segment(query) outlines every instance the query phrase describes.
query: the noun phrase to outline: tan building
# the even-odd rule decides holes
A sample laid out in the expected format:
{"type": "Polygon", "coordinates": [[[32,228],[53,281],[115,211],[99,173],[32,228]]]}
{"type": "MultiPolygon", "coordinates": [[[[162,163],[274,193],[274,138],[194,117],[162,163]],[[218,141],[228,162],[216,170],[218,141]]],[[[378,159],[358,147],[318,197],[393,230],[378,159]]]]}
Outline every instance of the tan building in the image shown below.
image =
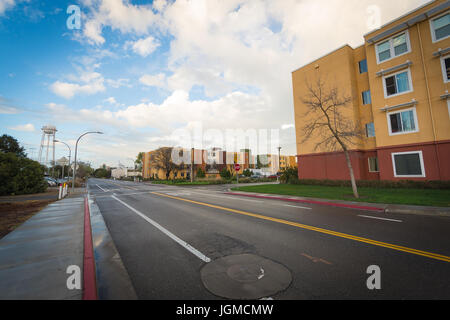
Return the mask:
{"type": "Polygon", "coordinates": [[[314,150],[318,137],[302,143],[303,137],[301,128],[312,119],[301,116],[307,110],[301,99],[306,95],[306,79],[312,83],[319,76],[325,78],[330,87],[336,85],[340,92],[352,98],[346,116],[360,125],[366,135],[351,146],[351,156],[356,178],[368,180],[372,179],[391,180],[403,179],[430,180],[450,180],[450,96],[448,92],[448,84],[450,77],[450,1],[435,0],[365,35],[363,45],[355,49],[346,45],[297,70],[292,73],[297,142],[297,148],[300,178],[321,179],[349,179],[347,166],[342,152],[330,150],[314,150]]]}

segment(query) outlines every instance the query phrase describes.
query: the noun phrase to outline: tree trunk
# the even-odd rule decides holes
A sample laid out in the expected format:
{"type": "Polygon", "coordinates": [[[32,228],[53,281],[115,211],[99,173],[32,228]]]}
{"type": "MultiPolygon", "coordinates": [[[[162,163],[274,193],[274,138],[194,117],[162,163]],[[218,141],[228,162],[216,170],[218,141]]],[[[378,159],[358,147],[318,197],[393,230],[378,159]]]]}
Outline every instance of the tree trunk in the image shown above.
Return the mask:
{"type": "Polygon", "coordinates": [[[349,153],[346,149],[344,152],[345,154],[347,165],[348,166],[350,175],[353,192],[354,196],[358,199],[359,197],[358,190],[357,192],[357,187],[355,179],[353,170],[349,153]]]}

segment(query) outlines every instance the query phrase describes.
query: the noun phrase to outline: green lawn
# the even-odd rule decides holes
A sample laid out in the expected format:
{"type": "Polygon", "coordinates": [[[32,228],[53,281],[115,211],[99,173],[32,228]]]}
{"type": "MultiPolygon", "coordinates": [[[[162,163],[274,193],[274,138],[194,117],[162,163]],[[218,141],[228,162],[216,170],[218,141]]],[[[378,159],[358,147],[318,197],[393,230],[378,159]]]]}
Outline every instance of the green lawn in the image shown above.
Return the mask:
{"type": "Polygon", "coordinates": [[[308,185],[295,185],[282,184],[278,185],[246,186],[231,189],[237,191],[285,195],[336,200],[341,200],[390,204],[401,204],[429,206],[450,207],[450,189],[439,190],[425,189],[410,189],[366,188],[357,188],[361,198],[356,200],[353,196],[352,189],[348,187],[318,186],[308,185]]]}

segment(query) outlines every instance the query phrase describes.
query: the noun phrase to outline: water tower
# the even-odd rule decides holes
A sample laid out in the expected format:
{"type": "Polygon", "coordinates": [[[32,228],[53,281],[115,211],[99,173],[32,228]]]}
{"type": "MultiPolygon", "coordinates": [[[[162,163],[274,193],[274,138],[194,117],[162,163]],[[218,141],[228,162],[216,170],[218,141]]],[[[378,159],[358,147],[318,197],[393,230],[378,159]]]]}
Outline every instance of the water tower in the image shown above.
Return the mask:
{"type": "Polygon", "coordinates": [[[49,160],[48,162],[49,153],[49,149],[52,148],[53,158],[53,169],[54,171],[55,157],[55,141],[54,143],[56,133],[57,131],[56,127],[52,125],[47,125],[43,127],[42,128],[42,135],[40,148],[39,153],[39,157],[38,161],[42,164],[46,166],[49,166],[49,160]],[[43,162],[43,152],[46,148],[45,162],[43,162]],[[52,144],[52,146],[50,146],[50,145],[50,140],[52,144]]]}

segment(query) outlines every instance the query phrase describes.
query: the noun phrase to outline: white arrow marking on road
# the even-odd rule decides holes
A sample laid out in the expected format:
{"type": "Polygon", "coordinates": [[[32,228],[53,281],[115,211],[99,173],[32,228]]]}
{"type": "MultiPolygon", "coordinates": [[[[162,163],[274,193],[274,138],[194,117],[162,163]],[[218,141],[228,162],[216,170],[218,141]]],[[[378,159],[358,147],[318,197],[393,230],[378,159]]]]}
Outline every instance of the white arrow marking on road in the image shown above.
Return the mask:
{"type": "Polygon", "coordinates": [[[212,260],[186,242],[179,238],[175,235],[142,213],[130,206],[126,203],[114,196],[110,196],[119,202],[151,224],[162,232],[168,236],[173,240],[182,246],[200,259],[205,262],[208,263],[212,260]]]}

